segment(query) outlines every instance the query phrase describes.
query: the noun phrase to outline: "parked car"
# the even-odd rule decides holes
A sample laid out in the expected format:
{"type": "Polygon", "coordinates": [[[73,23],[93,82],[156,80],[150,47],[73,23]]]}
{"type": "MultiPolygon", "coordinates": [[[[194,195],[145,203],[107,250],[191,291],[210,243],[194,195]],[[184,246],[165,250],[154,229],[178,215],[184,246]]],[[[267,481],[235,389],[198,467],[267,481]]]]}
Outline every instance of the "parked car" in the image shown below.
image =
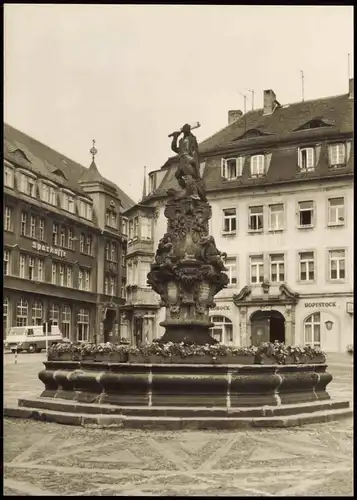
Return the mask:
{"type": "Polygon", "coordinates": [[[5,349],[9,349],[13,352],[27,351],[28,353],[41,352],[41,350],[46,349],[46,342],[49,347],[54,344],[68,341],[63,336],[58,326],[53,324],[50,331],[52,332],[45,335],[43,331],[43,326],[29,326],[13,327],[9,328],[4,345],[5,349]]]}

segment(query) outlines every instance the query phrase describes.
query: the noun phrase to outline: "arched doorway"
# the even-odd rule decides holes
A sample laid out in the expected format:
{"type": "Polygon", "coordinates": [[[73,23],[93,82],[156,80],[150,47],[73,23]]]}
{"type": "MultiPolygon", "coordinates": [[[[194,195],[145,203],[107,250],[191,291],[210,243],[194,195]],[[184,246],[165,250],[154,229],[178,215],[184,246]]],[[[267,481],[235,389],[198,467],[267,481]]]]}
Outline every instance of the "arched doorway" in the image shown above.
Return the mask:
{"type": "Polygon", "coordinates": [[[262,342],[275,342],[273,341],[285,342],[285,317],[278,311],[273,310],[269,311],[257,311],[253,313],[250,319],[251,325],[251,345],[258,345],[262,342]]]}

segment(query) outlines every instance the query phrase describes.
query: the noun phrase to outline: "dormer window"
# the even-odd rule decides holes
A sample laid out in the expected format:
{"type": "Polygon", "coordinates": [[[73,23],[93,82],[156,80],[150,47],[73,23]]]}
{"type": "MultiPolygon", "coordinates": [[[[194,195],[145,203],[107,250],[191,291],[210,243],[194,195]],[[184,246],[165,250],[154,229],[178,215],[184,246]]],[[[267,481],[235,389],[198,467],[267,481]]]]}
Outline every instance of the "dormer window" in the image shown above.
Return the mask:
{"type": "Polygon", "coordinates": [[[262,154],[258,154],[260,155],[255,155],[251,157],[251,177],[256,177],[263,176],[265,173],[265,156],[262,154]]]}
{"type": "Polygon", "coordinates": [[[83,200],[80,200],[79,205],[79,216],[88,220],[92,220],[92,205],[89,203],[83,200]]]}
{"type": "Polygon", "coordinates": [[[43,182],[41,184],[41,193],[40,191],[41,196],[40,196],[42,201],[49,204],[56,206],[57,204],[56,191],[55,187],[47,183],[43,182]]]}
{"type": "Polygon", "coordinates": [[[342,143],[338,143],[334,144],[329,145],[329,163],[331,167],[337,167],[345,165],[346,161],[346,144],[342,143]]]}
{"type": "Polygon", "coordinates": [[[20,175],[19,190],[27,195],[31,197],[35,197],[36,195],[36,191],[35,178],[29,175],[22,173],[20,173],[20,175]]]}
{"type": "Polygon", "coordinates": [[[4,186],[12,188],[14,187],[14,169],[10,166],[5,164],[4,167],[4,186]]]}
{"type": "Polygon", "coordinates": [[[62,194],[62,209],[74,214],[75,212],[75,197],[73,193],[63,191],[62,194]]]}
{"type": "Polygon", "coordinates": [[[304,148],[299,148],[298,153],[298,160],[300,169],[304,171],[313,171],[315,167],[315,151],[313,147],[308,147],[304,148]]]}
{"type": "Polygon", "coordinates": [[[154,172],[149,174],[149,193],[153,193],[156,189],[157,188],[156,181],[156,172],[154,172]]]}
{"type": "Polygon", "coordinates": [[[224,179],[229,180],[233,180],[237,178],[242,176],[244,161],[244,157],[241,156],[236,158],[222,158],[221,165],[221,175],[224,179]]]}

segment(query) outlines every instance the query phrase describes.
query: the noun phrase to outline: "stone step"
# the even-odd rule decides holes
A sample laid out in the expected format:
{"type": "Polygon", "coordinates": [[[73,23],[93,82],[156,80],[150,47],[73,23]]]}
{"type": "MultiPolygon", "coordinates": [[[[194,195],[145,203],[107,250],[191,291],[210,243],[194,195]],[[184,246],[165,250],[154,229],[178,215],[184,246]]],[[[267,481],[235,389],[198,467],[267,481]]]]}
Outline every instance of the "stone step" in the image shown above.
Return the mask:
{"type": "Polygon", "coordinates": [[[303,413],[309,413],[334,409],[341,409],[350,407],[348,401],[331,400],[276,406],[244,407],[246,408],[234,407],[229,408],[223,407],[214,407],[210,408],[200,407],[167,407],[129,406],[119,406],[103,404],[98,404],[80,403],[64,400],[56,400],[49,398],[40,398],[42,397],[31,400],[27,399],[19,399],[19,407],[58,411],[66,413],[77,413],[109,415],[143,416],[182,417],[215,417],[219,418],[236,417],[248,417],[246,418],[277,416],[285,416],[303,413]]]}
{"type": "Polygon", "coordinates": [[[281,417],[260,417],[256,418],[248,417],[185,417],[151,416],[101,415],[65,412],[42,409],[18,407],[19,408],[4,408],[4,417],[21,418],[71,425],[105,428],[136,429],[176,430],[241,429],[263,427],[290,427],[323,422],[329,422],[352,416],[353,412],[351,408],[334,409],[281,417]]]}

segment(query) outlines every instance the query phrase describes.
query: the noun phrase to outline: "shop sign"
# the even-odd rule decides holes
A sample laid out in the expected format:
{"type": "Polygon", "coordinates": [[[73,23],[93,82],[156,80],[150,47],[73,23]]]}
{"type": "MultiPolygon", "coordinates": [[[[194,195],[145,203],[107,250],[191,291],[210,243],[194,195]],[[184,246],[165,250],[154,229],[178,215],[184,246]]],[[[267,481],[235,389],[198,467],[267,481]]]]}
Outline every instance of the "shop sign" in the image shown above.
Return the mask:
{"type": "Polygon", "coordinates": [[[311,303],[305,303],[305,307],[313,308],[330,307],[338,307],[336,304],[336,302],[315,302],[311,303]]]}
{"type": "Polygon", "coordinates": [[[352,314],[354,314],[354,303],[352,302],[347,302],[346,307],[346,309],[347,313],[352,314]]]}
{"type": "Polygon", "coordinates": [[[61,249],[52,247],[52,246],[47,245],[35,242],[33,242],[32,245],[33,248],[37,250],[59,256],[60,257],[66,257],[66,252],[61,249]]]}
{"type": "Polygon", "coordinates": [[[214,311],[230,311],[230,306],[228,305],[218,305],[215,307],[211,309],[214,311]]]}

